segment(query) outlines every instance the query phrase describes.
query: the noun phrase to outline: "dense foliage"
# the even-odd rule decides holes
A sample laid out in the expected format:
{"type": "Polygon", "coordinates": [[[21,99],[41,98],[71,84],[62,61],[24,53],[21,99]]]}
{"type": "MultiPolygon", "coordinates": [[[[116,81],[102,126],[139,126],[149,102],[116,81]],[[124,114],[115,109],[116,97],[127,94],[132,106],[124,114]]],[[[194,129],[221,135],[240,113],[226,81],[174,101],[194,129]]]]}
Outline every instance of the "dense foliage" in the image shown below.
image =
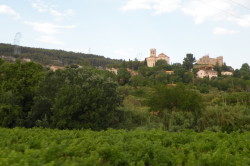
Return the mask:
{"type": "Polygon", "coordinates": [[[198,133],[186,131],[181,133],[173,133],[156,130],[147,131],[143,130],[128,131],[120,130],[110,130],[98,132],[87,130],[76,130],[70,131],[66,130],[62,131],[47,129],[23,129],[19,128],[11,129],[0,129],[0,139],[2,140],[0,144],[0,165],[34,165],[32,166],[41,165],[87,165],[91,166],[100,165],[110,165],[114,166],[129,165],[137,165],[141,166],[148,165],[223,165],[250,165],[250,132],[240,133],[236,132],[229,134],[218,132],[219,133],[210,132],[198,133]]]}
{"type": "Polygon", "coordinates": [[[250,94],[248,91],[250,84],[249,80],[243,78],[229,77],[221,77],[214,79],[203,78],[203,79],[193,78],[193,73],[187,71],[179,64],[169,65],[162,61],[158,62],[156,67],[151,68],[145,67],[139,67],[137,75],[132,75],[127,69],[123,67],[118,70],[118,76],[111,72],[90,67],[79,68],[72,65],[63,70],[52,71],[46,70],[40,65],[31,62],[25,63],[18,61],[12,63],[1,60],[0,63],[1,74],[0,83],[1,87],[0,102],[0,126],[5,127],[31,127],[35,126],[65,129],[73,129],[88,128],[96,130],[105,129],[109,127],[122,129],[147,128],[159,128],[170,131],[182,131],[186,129],[192,129],[196,131],[210,130],[215,131],[220,130],[230,132],[238,130],[243,131],[249,131],[250,111],[250,94]],[[177,74],[168,75],[163,71],[171,67],[177,74]],[[174,80],[180,80],[179,84],[168,84],[174,80]],[[185,83],[191,78],[192,83],[185,83]]]}
{"type": "Polygon", "coordinates": [[[70,128],[68,129],[79,128],[104,129],[113,125],[119,121],[119,112],[117,109],[120,105],[122,101],[122,97],[117,90],[117,84],[109,78],[105,78],[105,76],[90,69],[69,69],[65,70],[59,70],[55,72],[48,72],[44,79],[41,83],[34,100],[34,105],[31,112],[32,121],[35,121],[39,124],[45,127],[49,126],[59,128],[70,128]]]}
{"type": "Polygon", "coordinates": [[[100,66],[104,67],[109,64],[117,64],[121,63],[121,60],[114,60],[101,56],[90,54],[72,52],[60,50],[47,49],[37,48],[25,47],[21,47],[21,57],[17,55],[13,55],[14,47],[14,45],[0,43],[0,56],[4,56],[11,57],[9,56],[20,58],[29,58],[33,61],[39,63],[43,65],[51,65],[66,66],[71,64],[86,65],[96,66],[100,66]]]}
{"type": "Polygon", "coordinates": [[[159,128],[170,131],[182,131],[186,129],[192,129],[200,132],[205,130],[216,131],[224,131],[228,132],[237,131],[250,131],[250,109],[249,105],[250,101],[250,93],[239,92],[230,94],[228,93],[220,93],[204,94],[199,94],[199,91],[194,89],[181,87],[170,87],[169,88],[163,87],[155,89],[153,88],[144,88],[132,89],[128,87],[123,87],[123,93],[127,95],[124,101],[125,120],[122,124],[122,128],[130,129],[141,128],[151,129],[154,128],[159,128]],[[180,90],[184,88],[184,92],[180,90]],[[194,97],[188,98],[193,95],[194,97]]]}
{"type": "Polygon", "coordinates": [[[172,109],[177,109],[185,111],[198,112],[200,112],[202,107],[202,99],[200,95],[195,91],[185,88],[185,86],[180,85],[176,87],[172,87],[158,86],[153,94],[149,97],[149,99],[148,103],[151,108],[151,111],[162,111],[165,109],[174,110],[172,109]]]}
{"type": "Polygon", "coordinates": [[[29,112],[32,106],[33,102],[33,98],[36,91],[38,87],[38,84],[44,75],[44,70],[42,66],[32,62],[26,63],[21,63],[19,60],[14,63],[2,62],[0,65],[0,76],[1,74],[0,81],[0,126],[8,127],[21,126],[27,126],[29,112]]]}
{"type": "MultiPolygon", "coordinates": [[[[163,60],[157,61],[156,66],[151,68],[147,67],[145,62],[133,61],[115,61],[97,56],[54,50],[36,49],[24,47],[22,56],[29,58],[44,65],[68,65],[64,70],[51,71],[38,64],[31,62],[26,63],[19,60],[8,62],[0,59],[0,127],[13,128],[12,130],[0,128],[0,165],[120,165],[250,165],[249,147],[250,115],[250,67],[246,62],[241,68],[234,70],[225,64],[221,66],[217,65],[213,68],[219,72],[219,77],[210,79],[207,77],[202,79],[196,77],[197,69],[193,67],[196,58],[191,54],[187,54],[182,64],[178,63],[169,65],[163,60]],[[117,74],[95,67],[108,65],[117,68],[117,74]],[[79,129],[105,130],[110,128],[127,130],[111,130],[96,132],[88,130],[73,130],[79,129]],[[233,71],[233,76],[222,76],[221,71],[233,71]],[[40,127],[45,129],[28,129],[14,128],[18,126],[27,128],[40,127]],[[73,129],[71,131],[56,129],[73,129]],[[47,128],[58,128],[53,130],[47,128]]],[[[0,44],[0,55],[10,56],[14,46],[0,44]]]]}
{"type": "Polygon", "coordinates": [[[18,60],[13,63],[7,62],[0,60],[0,76],[0,126],[5,127],[13,127],[17,126],[24,127],[30,127],[37,126],[57,128],[63,129],[67,128],[71,129],[76,128],[89,128],[97,130],[112,127],[118,123],[122,113],[118,109],[122,101],[122,97],[117,89],[118,85],[114,80],[117,79],[109,72],[92,68],[68,68],[64,70],[59,70],[55,72],[51,71],[46,71],[42,66],[32,62],[22,63],[18,60]]]}

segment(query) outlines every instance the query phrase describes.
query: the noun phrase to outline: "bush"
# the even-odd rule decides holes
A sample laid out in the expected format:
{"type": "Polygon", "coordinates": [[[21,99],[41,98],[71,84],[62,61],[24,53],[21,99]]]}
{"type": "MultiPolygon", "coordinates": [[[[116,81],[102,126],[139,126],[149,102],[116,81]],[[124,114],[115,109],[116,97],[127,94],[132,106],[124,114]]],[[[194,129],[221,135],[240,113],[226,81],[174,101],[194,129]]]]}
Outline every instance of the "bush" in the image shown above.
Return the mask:
{"type": "Polygon", "coordinates": [[[187,89],[183,85],[179,85],[176,87],[170,87],[160,86],[156,87],[155,92],[155,93],[150,96],[148,101],[148,105],[150,106],[151,111],[162,111],[166,109],[170,111],[174,109],[176,109],[184,111],[192,112],[198,115],[203,107],[202,102],[202,98],[196,91],[187,89]]]}
{"type": "Polygon", "coordinates": [[[224,131],[229,132],[240,130],[241,131],[249,131],[250,129],[250,123],[249,125],[250,119],[250,110],[248,107],[239,105],[233,106],[221,105],[223,106],[209,106],[203,111],[200,119],[199,120],[198,125],[199,131],[202,131],[206,129],[215,129],[224,131]]]}

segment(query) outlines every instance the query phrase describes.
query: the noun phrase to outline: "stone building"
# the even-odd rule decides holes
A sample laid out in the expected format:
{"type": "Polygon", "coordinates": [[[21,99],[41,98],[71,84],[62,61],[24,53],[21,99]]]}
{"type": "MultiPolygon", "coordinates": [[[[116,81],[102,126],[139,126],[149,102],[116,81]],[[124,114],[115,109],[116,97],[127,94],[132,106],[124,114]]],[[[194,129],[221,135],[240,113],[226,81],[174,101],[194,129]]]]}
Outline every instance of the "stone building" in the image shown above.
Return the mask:
{"type": "Polygon", "coordinates": [[[223,65],[223,58],[224,57],[220,56],[216,58],[210,58],[209,55],[205,55],[207,56],[204,56],[197,61],[197,64],[201,64],[212,65],[216,65],[218,62],[219,66],[221,66],[223,65]]]}
{"type": "Polygon", "coordinates": [[[163,53],[162,53],[157,56],[156,55],[156,49],[150,49],[150,57],[146,58],[148,68],[149,67],[154,67],[156,62],[159,60],[164,60],[168,63],[166,64],[170,64],[170,57],[169,57],[163,53]]]}

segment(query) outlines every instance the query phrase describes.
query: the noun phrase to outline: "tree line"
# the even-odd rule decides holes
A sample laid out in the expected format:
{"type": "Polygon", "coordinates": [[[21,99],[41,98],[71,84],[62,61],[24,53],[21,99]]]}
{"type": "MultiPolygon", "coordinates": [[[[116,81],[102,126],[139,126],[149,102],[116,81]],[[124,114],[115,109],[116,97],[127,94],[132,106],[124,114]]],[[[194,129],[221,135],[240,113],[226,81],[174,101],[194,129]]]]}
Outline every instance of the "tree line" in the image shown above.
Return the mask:
{"type": "Polygon", "coordinates": [[[109,64],[116,64],[121,63],[122,60],[116,60],[97,55],[92,54],[88,54],[77,52],[59,50],[49,49],[36,48],[26,47],[21,47],[21,55],[14,55],[13,51],[15,46],[13,45],[0,43],[0,55],[3,56],[19,58],[28,58],[37,63],[44,65],[52,65],[63,66],[72,65],[72,64],[93,66],[100,67],[98,66],[104,67],[109,64]]]}
{"type": "Polygon", "coordinates": [[[156,128],[161,128],[171,131],[177,131],[187,129],[192,129],[198,131],[202,131],[206,129],[227,131],[242,130],[242,131],[249,130],[248,124],[250,116],[249,106],[250,100],[249,85],[249,66],[244,63],[239,71],[243,74],[230,77],[226,76],[211,79],[205,78],[204,79],[196,78],[194,71],[182,64],[175,64],[171,65],[167,64],[163,61],[158,61],[155,67],[149,69],[145,64],[138,67],[138,75],[132,75],[125,66],[127,62],[122,62],[117,75],[108,71],[89,66],[81,67],[69,65],[63,70],[51,71],[39,64],[32,62],[22,62],[18,60],[12,63],[0,59],[0,126],[5,127],[34,127],[34,126],[65,129],[72,129],[89,128],[95,130],[111,128],[119,128],[132,129],[137,127],[156,128]],[[165,72],[167,70],[173,70],[174,74],[170,75],[165,72]]]}

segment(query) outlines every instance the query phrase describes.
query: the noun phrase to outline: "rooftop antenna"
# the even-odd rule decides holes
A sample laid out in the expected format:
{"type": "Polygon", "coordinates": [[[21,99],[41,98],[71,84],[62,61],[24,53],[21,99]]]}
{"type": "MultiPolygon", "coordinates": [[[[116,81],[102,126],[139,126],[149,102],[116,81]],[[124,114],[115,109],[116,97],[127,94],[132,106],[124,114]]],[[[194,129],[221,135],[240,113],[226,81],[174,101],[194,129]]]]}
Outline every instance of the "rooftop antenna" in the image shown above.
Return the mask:
{"type": "Polygon", "coordinates": [[[17,32],[14,39],[14,55],[20,55],[21,53],[21,49],[20,44],[21,36],[22,36],[20,32],[17,32]]]}

